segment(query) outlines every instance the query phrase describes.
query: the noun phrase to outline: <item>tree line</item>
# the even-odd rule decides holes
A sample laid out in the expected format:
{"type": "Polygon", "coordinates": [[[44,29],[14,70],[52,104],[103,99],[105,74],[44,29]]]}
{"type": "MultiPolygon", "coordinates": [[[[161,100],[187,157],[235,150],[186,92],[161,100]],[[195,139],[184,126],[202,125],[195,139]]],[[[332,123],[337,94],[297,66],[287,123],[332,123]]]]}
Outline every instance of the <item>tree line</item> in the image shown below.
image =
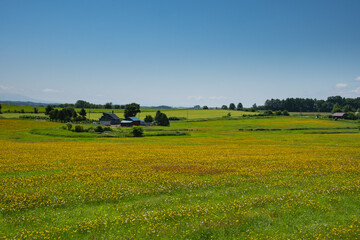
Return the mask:
{"type": "Polygon", "coordinates": [[[352,112],[359,111],[360,107],[360,97],[356,98],[344,98],[340,96],[332,96],[327,98],[327,100],[320,100],[308,98],[290,98],[279,100],[281,99],[274,99],[266,100],[264,107],[265,110],[280,111],[286,110],[290,112],[352,112]]]}
{"type": "Polygon", "coordinates": [[[66,107],[62,109],[55,109],[52,105],[51,107],[50,105],[45,108],[45,115],[48,115],[51,121],[69,122],[74,121],[82,121],[86,120],[86,116],[87,114],[85,109],[83,107],[79,112],[79,113],[72,107],[66,107]]]}
{"type": "Polygon", "coordinates": [[[69,103],[60,104],[56,105],[57,107],[62,108],[66,108],[70,107],[75,108],[83,108],[100,109],[125,109],[125,105],[113,104],[112,102],[108,102],[104,104],[95,104],[82,100],[78,100],[75,104],[69,103]]]}

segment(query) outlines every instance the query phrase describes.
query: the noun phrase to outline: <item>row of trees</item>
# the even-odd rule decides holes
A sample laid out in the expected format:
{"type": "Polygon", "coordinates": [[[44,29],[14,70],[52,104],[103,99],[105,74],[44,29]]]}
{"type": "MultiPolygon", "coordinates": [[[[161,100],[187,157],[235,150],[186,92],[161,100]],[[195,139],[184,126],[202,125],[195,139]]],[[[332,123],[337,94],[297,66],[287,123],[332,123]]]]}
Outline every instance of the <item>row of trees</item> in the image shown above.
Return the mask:
{"type": "Polygon", "coordinates": [[[74,104],[68,104],[70,103],[61,104],[57,105],[57,107],[64,108],[70,107],[75,108],[82,108],[101,109],[125,109],[125,106],[127,105],[119,105],[117,104],[113,105],[112,102],[105,103],[104,105],[102,104],[94,104],[83,100],[79,100],[74,104]]]}
{"type": "Polygon", "coordinates": [[[60,109],[53,109],[55,108],[51,106],[47,106],[45,110],[45,114],[48,115],[51,121],[59,121],[63,122],[78,121],[82,121],[86,120],[86,114],[87,114],[84,108],[82,108],[78,114],[73,107],[68,107],[58,110],[60,109]]]}
{"type": "MultiPolygon", "coordinates": [[[[239,102],[236,107],[234,103],[230,103],[230,105],[228,106],[226,105],[222,105],[221,109],[226,110],[236,110],[240,111],[244,110],[244,108],[242,104],[242,103],[239,102]]],[[[203,105],[203,109],[209,109],[209,108],[206,104],[204,107],[203,105]]],[[[195,105],[194,109],[196,107],[195,105]]],[[[199,108],[200,110],[200,107],[199,108]]]]}
{"type": "Polygon", "coordinates": [[[266,100],[264,107],[267,110],[271,110],[275,111],[282,110],[280,111],[286,110],[290,112],[352,112],[357,111],[360,107],[360,97],[354,99],[352,98],[344,98],[340,96],[334,96],[326,98],[328,100],[321,100],[306,98],[289,98],[281,100],[277,99],[266,100]]]}

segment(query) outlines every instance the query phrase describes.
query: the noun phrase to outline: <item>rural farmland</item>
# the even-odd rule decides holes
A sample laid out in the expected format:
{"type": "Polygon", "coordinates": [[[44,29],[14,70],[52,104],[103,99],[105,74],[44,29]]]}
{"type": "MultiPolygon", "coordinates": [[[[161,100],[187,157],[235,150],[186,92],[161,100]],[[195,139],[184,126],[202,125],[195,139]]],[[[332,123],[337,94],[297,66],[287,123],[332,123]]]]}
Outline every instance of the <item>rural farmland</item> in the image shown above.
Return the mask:
{"type": "MultiPolygon", "coordinates": [[[[127,137],[123,135],[103,135],[87,133],[74,133],[68,136],[63,123],[32,120],[0,119],[0,140],[2,148],[0,155],[0,239],[205,239],[356,239],[360,233],[359,204],[360,182],[359,178],[360,160],[359,144],[360,140],[359,121],[317,119],[313,116],[301,117],[245,117],[225,119],[213,118],[215,110],[208,110],[198,114],[194,109],[194,115],[210,114],[206,120],[171,122],[171,127],[145,127],[145,136],[141,138],[127,137]],[[158,131],[187,132],[180,136],[166,136],[146,135],[158,131]]],[[[115,133],[126,130],[114,129],[115,133]]]]}

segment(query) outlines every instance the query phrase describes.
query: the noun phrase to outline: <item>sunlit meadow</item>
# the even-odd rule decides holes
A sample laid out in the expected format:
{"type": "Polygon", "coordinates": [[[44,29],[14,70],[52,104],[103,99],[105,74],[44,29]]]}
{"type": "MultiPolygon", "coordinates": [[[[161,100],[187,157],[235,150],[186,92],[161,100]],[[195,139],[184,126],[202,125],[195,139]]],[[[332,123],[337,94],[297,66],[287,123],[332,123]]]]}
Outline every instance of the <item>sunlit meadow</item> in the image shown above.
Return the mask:
{"type": "Polygon", "coordinates": [[[202,121],[192,122],[181,121],[171,123],[171,129],[187,129],[190,134],[185,136],[130,138],[71,138],[31,134],[31,129],[59,129],[63,124],[49,122],[0,119],[0,239],[249,239],[360,239],[360,133],[355,122],[303,118],[275,118],[202,121]]]}

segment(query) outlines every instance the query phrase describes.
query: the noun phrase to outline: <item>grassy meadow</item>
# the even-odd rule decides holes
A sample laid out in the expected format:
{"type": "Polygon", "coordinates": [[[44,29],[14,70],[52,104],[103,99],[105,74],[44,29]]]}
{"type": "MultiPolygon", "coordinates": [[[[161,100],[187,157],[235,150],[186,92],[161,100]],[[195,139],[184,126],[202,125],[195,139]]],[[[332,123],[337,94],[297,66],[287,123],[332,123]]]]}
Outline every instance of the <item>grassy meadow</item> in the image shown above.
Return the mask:
{"type": "MultiPolygon", "coordinates": [[[[238,119],[220,119],[230,111],[209,110],[163,110],[168,116],[187,117],[194,120],[171,122],[171,127],[146,127],[145,132],[148,136],[140,138],[126,137],[120,134],[129,130],[115,127],[112,135],[89,133],[74,133],[61,128],[64,124],[52,122],[11,119],[0,119],[0,239],[360,239],[360,139],[359,122],[342,120],[336,121],[311,117],[289,117],[243,118],[240,111],[238,119]],[[154,132],[166,132],[170,131],[187,132],[182,136],[150,136],[154,132]]],[[[142,112],[141,118],[156,112],[142,112]]]]}
{"type": "MultiPolygon", "coordinates": [[[[230,112],[232,117],[239,117],[245,114],[250,115],[255,114],[251,112],[238,111],[226,110],[219,109],[215,110],[191,109],[161,109],[161,112],[165,113],[169,117],[174,117],[190,119],[197,119],[220,118],[226,116],[230,112]]],[[[13,105],[2,104],[2,110],[3,114],[0,115],[0,117],[13,119],[18,118],[23,115],[38,116],[45,116],[45,107],[37,107],[40,113],[34,114],[34,107],[13,105]],[[24,109],[24,113],[20,112],[24,109]]],[[[87,109],[87,117],[93,120],[97,120],[101,117],[103,112],[113,112],[123,119],[124,109],[87,109]]],[[[137,117],[143,120],[147,115],[151,115],[155,118],[156,111],[159,109],[141,109],[141,113],[138,114],[137,117]]],[[[78,113],[81,109],[76,108],[76,110],[78,113]]]]}

